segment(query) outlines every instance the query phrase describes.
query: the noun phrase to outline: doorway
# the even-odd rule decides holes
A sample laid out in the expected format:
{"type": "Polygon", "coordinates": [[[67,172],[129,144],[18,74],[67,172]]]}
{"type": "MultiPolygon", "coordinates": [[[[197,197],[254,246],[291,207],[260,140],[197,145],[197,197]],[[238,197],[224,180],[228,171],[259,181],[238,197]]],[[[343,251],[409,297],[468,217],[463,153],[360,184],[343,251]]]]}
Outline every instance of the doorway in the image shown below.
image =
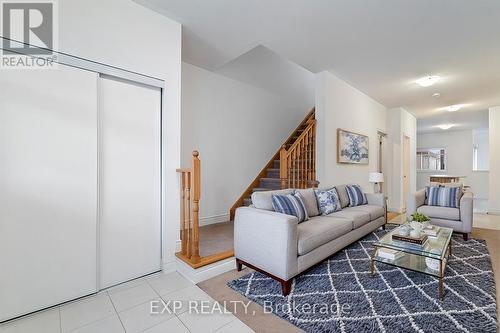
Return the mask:
{"type": "Polygon", "coordinates": [[[403,141],[403,174],[402,178],[403,182],[403,201],[402,205],[403,209],[403,213],[406,213],[407,207],[407,199],[409,195],[410,187],[410,138],[404,134],[403,141]]]}

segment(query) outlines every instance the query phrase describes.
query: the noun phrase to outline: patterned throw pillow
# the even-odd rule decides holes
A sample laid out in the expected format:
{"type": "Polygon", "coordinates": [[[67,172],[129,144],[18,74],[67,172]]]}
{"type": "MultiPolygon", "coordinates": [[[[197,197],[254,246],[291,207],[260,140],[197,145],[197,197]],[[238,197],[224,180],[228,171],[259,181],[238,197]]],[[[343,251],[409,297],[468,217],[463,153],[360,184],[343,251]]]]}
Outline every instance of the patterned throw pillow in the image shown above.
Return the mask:
{"type": "Polygon", "coordinates": [[[367,204],[367,200],[366,196],[360,186],[356,184],[351,184],[353,185],[346,185],[346,189],[349,199],[349,207],[352,207],[367,204]]]}
{"type": "Polygon", "coordinates": [[[460,200],[462,193],[462,187],[444,187],[426,186],[426,193],[427,205],[432,206],[437,206],[455,208],[459,208],[460,204],[460,200]]]}
{"type": "Polygon", "coordinates": [[[342,209],[338,194],[335,188],[327,190],[322,190],[316,189],[314,190],[317,200],[321,216],[322,215],[327,215],[342,209]]]}
{"type": "Polygon", "coordinates": [[[272,205],[275,211],[276,212],[288,215],[296,216],[298,219],[298,223],[300,223],[308,220],[309,218],[304,202],[302,195],[298,192],[294,192],[294,193],[286,195],[272,195],[272,205]]]}

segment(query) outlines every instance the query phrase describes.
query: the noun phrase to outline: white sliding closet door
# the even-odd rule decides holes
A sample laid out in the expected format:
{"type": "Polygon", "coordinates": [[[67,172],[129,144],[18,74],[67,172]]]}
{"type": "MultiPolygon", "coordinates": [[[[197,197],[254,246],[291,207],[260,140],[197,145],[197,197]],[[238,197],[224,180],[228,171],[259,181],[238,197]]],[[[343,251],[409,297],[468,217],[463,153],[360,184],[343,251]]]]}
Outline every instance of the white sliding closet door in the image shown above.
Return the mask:
{"type": "Polygon", "coordinates": [[[100,287],[105,288],[161,269],[161,217],[160,194],[161,185],[160,168],[160,127],[161,89],[155,88],[103,76],[99,80],[99,173],[100,275],[100,287]]]}
{"type": "Polygon", "coordinates": [[[8,319],[92,293],[97,291],[97,263],[96,259],[97,237],[96,223],[97,207],[97,74],[60,65],[56,70],[3,70],[0,75],[0,322],[8,319]]]}

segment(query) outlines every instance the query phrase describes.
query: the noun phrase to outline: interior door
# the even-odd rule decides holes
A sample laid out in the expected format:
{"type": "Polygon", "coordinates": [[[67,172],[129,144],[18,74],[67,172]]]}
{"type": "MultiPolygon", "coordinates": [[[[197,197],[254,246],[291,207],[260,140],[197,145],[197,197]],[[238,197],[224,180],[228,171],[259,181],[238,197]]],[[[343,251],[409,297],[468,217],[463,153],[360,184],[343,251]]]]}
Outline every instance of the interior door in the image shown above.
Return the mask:
{"type": "Polygon", "coordinates": [[[404,136],[403,143],[403,208],[404,212],[406,212],[407,206],[407,201],[409,196],[410,184],[410,139],[408,136],[404,136]]]}
{"type": "Polygon", "coordinates": [[[97,203],[97,74],[86,71],[60,65],[58,69],[44,70],[3,70],[0,76],[0,321],[2,321],[92,293],[97,291],[96,253],[97,243],[96,221],[97,203]]]}
{"type": "Polygon", "coordinates": [[[161,186],[160,167],[160,127],[161,89],[138,84],[109,77],[101,76],[99,80],[99,211],[100,237],[100,287],[105,288],[161,269],[161,216],[160,193],[161,186]]]}

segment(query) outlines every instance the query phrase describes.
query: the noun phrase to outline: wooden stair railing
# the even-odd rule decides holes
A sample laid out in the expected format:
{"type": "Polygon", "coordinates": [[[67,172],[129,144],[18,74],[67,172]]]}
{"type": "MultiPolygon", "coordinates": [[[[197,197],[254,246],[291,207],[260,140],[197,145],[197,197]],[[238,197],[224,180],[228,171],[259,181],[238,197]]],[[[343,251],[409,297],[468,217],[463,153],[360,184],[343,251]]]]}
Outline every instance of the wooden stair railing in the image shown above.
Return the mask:
{"type": "Polygon", "coordinates": [[[316,136],[316,120],[311,118],[307,120],[308,125],[288,150],[284,145],[280,151],[280,173],[281,187],[282,189],[289,188],[305,188],[314,187],[317,185],[315,164],[316,158],[316,144],[315,140],[316,136]]]}
{"type": "Polygon", "coordinates": [[[192,168],[180,168],[175,171],[180,174],[180,194],[181,198],[180,209],[180,225],[181,251],[176,253],[176,256],[192,267],[197,268],[204,266],[223,259],[232,257],[235,251],[231,250],[208,256],[200,257],[200,240],[199,213],[201,190],[201,164],[198,151],[192,151],[192,168]]]}
{"type": "Polygon", "coordinates": [[[277,188],[287,188],[291,187],[302,188],[317,187],[318,183],[315,178],[316,176],[315,152],[316,148],[316,131],[315,108],[312,109],[303,120],[291,134],[282,146],[273,156],[230,209],[230,219],[234,221],[234,215],[237,208],[243,206],[250,197],[253,192],[257,190],[267,190],[259,187],[263,179],[269,176],[269,170],[276,170],[277,174],[276,179],[267,178],[267,180],[277,180],[277,188]],[[279,163],[279,167],[275,165],[279,163]]]}

